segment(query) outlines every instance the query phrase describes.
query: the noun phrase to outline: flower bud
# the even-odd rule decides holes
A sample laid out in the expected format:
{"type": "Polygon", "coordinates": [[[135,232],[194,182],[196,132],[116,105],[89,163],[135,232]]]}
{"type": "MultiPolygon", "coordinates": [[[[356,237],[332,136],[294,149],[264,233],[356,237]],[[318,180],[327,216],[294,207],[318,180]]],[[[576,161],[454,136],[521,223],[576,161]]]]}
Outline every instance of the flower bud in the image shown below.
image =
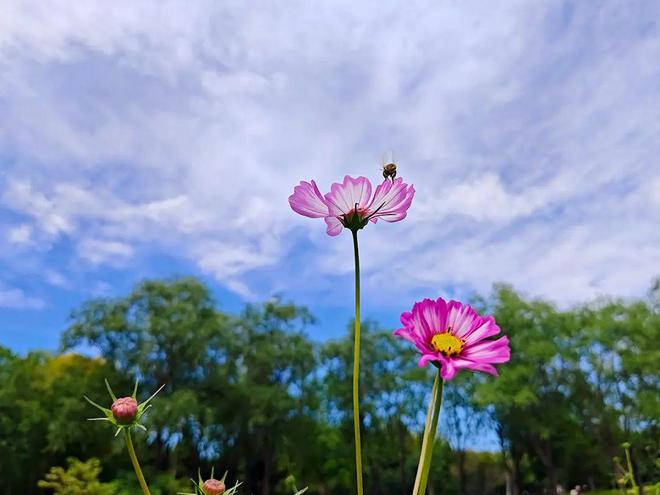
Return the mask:
{"type": "Polygon", "coordinates": [[[111,409],[113,416],[118,423],[124,425],[131,423],[135,418],[138,411],[138,403],[133,397],[124,397],[118,399],[112,404],[111,409]]]}
{"type": "Polygon", "coordinates": [[[225,491],[225,484],[221,481],[214,479],[210,479],[204,482],[203,487],[204,492],[208,495],[222,495],[225,491]]]}

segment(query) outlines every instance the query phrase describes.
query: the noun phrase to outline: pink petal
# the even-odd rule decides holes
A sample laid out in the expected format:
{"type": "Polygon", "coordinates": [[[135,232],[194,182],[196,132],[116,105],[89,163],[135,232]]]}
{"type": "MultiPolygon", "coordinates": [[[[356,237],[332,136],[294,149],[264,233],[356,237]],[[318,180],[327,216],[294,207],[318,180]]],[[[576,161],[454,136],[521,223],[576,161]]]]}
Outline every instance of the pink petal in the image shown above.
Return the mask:
{"type": "Polygon", "coordinates": [[[452,334],[463,340],[473,325],[479,318],[477,314],[469,305],[465,305],[457,301],[452,300],[447,304],[448,310],[447,322],[447,327],[451,326],[452,330],[452,334]]]}
{"type": "Polygon", "coordinates": [[[326,233],[331,236],[336,236],[340,234],[343,228],[343,225],[340,220],[336,217],[328,216],[324,218],[327,228],[326,233]]]}
{"type": "Polygon", "coordinates": [[[448,327],[448,318],[449,314],[448,312],[449,308],[448,304],[444,299],[440,297],[435,302],[436,317],[435,324],[437,325],[436,332],[444,332],[448,327]]]}
{"type": "Polygon", "coordinates": [[[416,345],[417,341],[414,336],[409,329],[405,328],[401,328],[394,331],[393,334],[406,340],[416,345]]]}
{"type": "Polygon", "coordinates": [[[403,312],[400,316],[400,320],[403,325],[406,326],[412,326],[413,324],[413,316],[411,312],[403,312]]]}
{"type": "Polygon", "coordinates": [[[433,361],[441,363],[441,364],[445,362],[445,358],[440,353],[430,352],[424,352],[419,360],[418,365],[419,367],[423,367],[433,361]]]}
{"type": "Polygon", "coordinates": [[[400,319],[404,327],[396,331],[395,335],[402,337],[414,344],[420,352],[425,353],[434,352],[430,345],[432,337],[446,328],[445,324],[446,316],[446,302],[441,298],[436,301],[428,298],[414,304],[412,312],[406,312],[402,313],[400,319]]]}
{"type": "Polygon", "coordinates": [[[425,342],[429,342],[433,335],[442,331],[441,325],[444,308],[444,301],[440,300],[436,302],[430,299],[424,299],[423,301],[415,303],[412,310],[413,324],[417,333],[425,342]]]}
{"type": "Polygon", "coordinates": [[[459,358],[453,358],[453,363],[457,368],[466,369],[483,372],[496,376],[498,375],[496,368],[490,364],[486,363],[481,363],[472,361],[467,359],[459,358]]]}
{"type": "Polygon", "coordinates": [[[490,317],[479,317],[476,324],[462,337],[466,344],[475,344],[482,340],[500,334],[500,329],[493,317],[489,316],[490,317]]]}
{"type": "Polygon", "coordinates": [[[375,223],[379,217],[388,222],[396,222],[405,218],[415,193],[414,187],[403,183],[402,178],[398,178],[393,181],[385,179],[383,183],[377,186],[373,199],[368,209],[368,214],[373,215],[371,219],[375,223]]]}
{"type": "Polygon", "coordinates": [[[355,210],[356,204],[358,205],[358,210],[366,210],[371,198],[371,182],[365,177],[352,178],[346,175],[342,184],[334,183],[331,187],[330,192],[325,195],[325,201],[328,206],[330,216],[339,216],[350,213],[355,210]]]}
{"type": "Polygon", "coordinates": [[[496,340],[483,341],[473,345],[466,346],[460,356],[475,362],[496,363],[503,363],[509,361],[510,357],[509,339],[506,335],[496,340]]]}
{"type": "Polygon", "coordinates": [[[441,376],[444,381],[449,381],[453,379],[458,371],[458,366],[457,368],[451,360],[446,360],[440,368],[440,372],[441,376]]]}
{"type": "Polygon", "coordinates": [[[294,193],[288,198],[291,208],[296,212],[304,216],[312,218],[321,218],[329,215],[328,207],[315,182],[312,179],[311,183],[301,181],[299,185],[294,188],[294,193]]]}

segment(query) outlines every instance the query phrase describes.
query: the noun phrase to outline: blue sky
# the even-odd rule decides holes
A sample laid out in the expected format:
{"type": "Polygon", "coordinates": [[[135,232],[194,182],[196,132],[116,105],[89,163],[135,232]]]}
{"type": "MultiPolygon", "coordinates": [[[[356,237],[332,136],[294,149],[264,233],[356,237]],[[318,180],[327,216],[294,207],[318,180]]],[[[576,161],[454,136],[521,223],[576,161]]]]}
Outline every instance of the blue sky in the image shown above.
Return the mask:
{"type": "Polygon", "coordinates": [[[22,352],[38,348],[54,349],[70,310],[89,297],[122,295],[142,278],[192,274],[202,277],[214,290],[222,308],[237,312],[246,301],[260,301],[275,293],[310,306],[321,320],[312,333],[320,338],[341,334],[352,312],[351,236],[326,237],[323,224],[292,214],[286,199],[299,180],[315,178],[324,190],[347,174],[378,178],[382,152],[394,149],[403,178],[414,184],[418,194],[404,223],[371,225],[362,235],[365,314],[393,328],[400,312],[421,296],[459,296],[488,291],[494,281],[508,281],[527,294],[549,298],[564,305],[606,294],[628,297],[643,296],[660,265],[660,2],[406,2],[381,2],[376,10],[367,2],[299,2],[246,4],[242,2],[54,2],[4,2],[0,7],[0,343],[22,352]]]}

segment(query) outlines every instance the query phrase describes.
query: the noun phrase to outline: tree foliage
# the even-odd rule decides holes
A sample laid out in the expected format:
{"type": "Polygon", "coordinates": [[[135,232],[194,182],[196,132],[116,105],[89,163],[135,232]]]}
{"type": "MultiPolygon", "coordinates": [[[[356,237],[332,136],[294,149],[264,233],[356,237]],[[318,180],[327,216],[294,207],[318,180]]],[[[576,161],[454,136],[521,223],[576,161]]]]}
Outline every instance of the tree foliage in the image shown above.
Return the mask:
{"type": "Polygon", "coordinates": [[[97,479],[102,470],[99,459],[92,458],[84,462],[74,458],[69,458],[67,461],[67,468],[59,467],[54,467],[45,475],[45,479],[38,482],[38,487],[51,491],[55,495],[117,495],[116,487],[110,483],[102,483],[97,479]]]}
{"type": "MultiPolygon", "coordinates": [[[[237,316],[221,311],[207,288],[197,280],[145,281],[124,298],[89,300],[74,311],[69,327],[63,332],[61,354],[33,352],[21,357],[0,347],[0,494],[45,493],[78,478],[91,487],[113,481],[120,493],[136,493],[122,446],[102,424],[85,422],[93,413],[82,400],[83,393],[102,403],[107,400],[102,379],[108,378],[116,391],[128,395],[136,378],[145,394],[166,384],[145,421],[150,433],[135,436],[137,450],[155,493],[176,493],[199,468],[229,470],[229,484],[240,478],[247,493],[266,495],[290,494],[293,486],[310,486],[309,494],[351,493],[354,479],[351,417],[352,323],[342,339],[320,342],[307,334],[315,319],[306,309],[277,299],[248,307],[237,316]],[[64,466],[70,456],[91,460],[56,469],[36,488],[52,466],[64,466]],[[78,352],[93,349],[92,358],[78,352]],[[102,459],[102,471],[92,458],[102,459]]],[[[445,387],[444,409],[429,494],[475,494],[504,493],[506,484],[512,493],[538,493],[555,485],[591,484],[596,487],[614,486],[612,457],[620,454],[622,441],[630,441],[639,478],[650,482],[657,478],[659,395],[658,375],[660,323],[658,290],[636,302],[605,299],[562,310],[545,301],[525,299],[509,286],[497,286],[491,294],[474,302],[493,315],[511,340],[512,361],[500,368],[500,378],[463,373],[445,387]],[[483,438],[499,439],[499,452],[473,453],[469,447],[494,446],[483,438]]],[[[415,351],[373,322],[363,323],[361,394],[366,493],[378,495],[409,492],[414,478],[432,370],[418,368],[415,351]]]]}

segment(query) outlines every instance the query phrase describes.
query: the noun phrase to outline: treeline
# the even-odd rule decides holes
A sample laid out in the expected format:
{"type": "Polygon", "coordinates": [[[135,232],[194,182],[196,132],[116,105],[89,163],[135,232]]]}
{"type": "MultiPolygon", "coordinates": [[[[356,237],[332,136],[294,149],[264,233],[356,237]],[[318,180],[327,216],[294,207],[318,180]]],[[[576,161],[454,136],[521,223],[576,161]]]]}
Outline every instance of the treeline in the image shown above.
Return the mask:
{"type": "MultiPolygon", "coordinates": [[[[115,481],[97,493],[138,493],[121,443],[107,424],[85,421],[96,412],[81,399],[84,393],[98,402],[109,403],[104,378],[127,395],[138,378],[142,399],[161,384],[167,384],[147,417],[148,434],[137,435],[137,448],[154,493],[169,494],[191,487],[186,481],[200,470],[230,470],[229,480],[244,480],[245,493],[259,495],[290,494],[293,486],[310,486],[310,494],[350,494],[354,486],[350,376],[352,359],[352,337],[320,343],[309,337],[315,319],[306,309],[277,300],[247,307],[238,317],[221,311],[205,286],[195,279],[144,282],[125,298],[89,301],[73,312],[70,326],[63,332],[61,354],[33,352],[21,357],[0,346],[0,494],[52,493],[36,486],[52,466],[67,466],[67,458],[101,459],[101,481],[115,481]]],[[[617,474],[613,457],[622,455],[621,442],[631,442],[638,479],[648,482],[658,479],[659,428],[660,292],[657,287],[646,298],[634,301],[602,300],[561,311],[548,302],[524,299],[510,287],[497,285],[490,296],[473,301],[480,310],[492,313],[511,340],[512,358],[498,378],[462,373],[446,387],[442,421],[429,492],[438,495],[549,493],[557,486],[615,487],[617,474]],[[489,436],[499,440],[499,453],[478,453],[467,450],[489,436]]],[[[371,322],[365,323],[362,350],[362,415],[365,455],[365,492],[371,495],[408,494],[412,487],[432,370],[418,368],[414,349],[371,322]]]]}

